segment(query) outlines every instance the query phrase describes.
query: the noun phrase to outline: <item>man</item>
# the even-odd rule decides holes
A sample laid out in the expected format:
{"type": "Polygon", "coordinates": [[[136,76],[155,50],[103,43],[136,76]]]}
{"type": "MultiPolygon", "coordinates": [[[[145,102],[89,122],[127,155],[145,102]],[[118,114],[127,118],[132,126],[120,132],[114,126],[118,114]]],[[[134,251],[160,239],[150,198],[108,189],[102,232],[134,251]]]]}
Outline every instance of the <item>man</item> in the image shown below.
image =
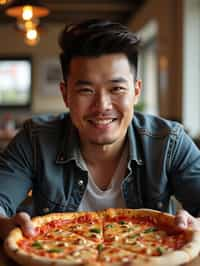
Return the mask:
{"type": "Polygon", "coordinates": [[[23,209],[18,207],[31,188],[33,195],[33,204],[31,208],[31,215],[40,215],[50,212],[90,210],[96,210],[111,207],[138,208],[142,207],[156,209],[163,211],[172,211],[170,198],[173,194],[179,199],[187,211],[182,211],[177,214],[177,224],[181,227],[192,226],[196,229],[200,230],[200,221],[192,216],[198,216],[200,209],[200,152],[186,134],[180,124],[162,119],[157,117],[134,113],[134,106],[137,102],[141,91],[141,81],[136,79],[138,48],[138,40],[135,35],[122,25],[106,21],[90,20],[75,26],[66,27],[60,38],[61,54],[61,62],[63,73],[63,81],[60,86],[64,102],[70,111],[70,115],[64,113],[56,118],[36,118],[25,123],[24,127],[4,152],[0,160],[0,234],[3,239],[14,226],[20,225],[27,236],[35,233],[28,213],[15,213],[23,209]]]}

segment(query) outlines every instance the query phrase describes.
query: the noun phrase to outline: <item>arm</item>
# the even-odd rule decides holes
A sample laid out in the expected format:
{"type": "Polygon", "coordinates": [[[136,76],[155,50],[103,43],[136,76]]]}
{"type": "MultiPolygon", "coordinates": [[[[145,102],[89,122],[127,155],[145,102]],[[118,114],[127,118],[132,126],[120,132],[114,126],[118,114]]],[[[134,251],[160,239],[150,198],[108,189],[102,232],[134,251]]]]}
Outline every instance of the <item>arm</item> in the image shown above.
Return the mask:
{"type": "Polygon", "coordinates": [[[28,214],[22,212],[15,214],[16,209],[23,199],[27,196],[27,192],[30,188],[32,184],[32,164],[31,166],[32,158],[32,153],[29,139],[27,133],[23,129],[9,145],[5,151],[1,154],[0,159],[0,203],[1,201],[0,210],[0,238],[5,239],[11,230],[17,226],[20,226],[23,232],[27,236],[33,236],[35,233],[34,227],[28,214]]]}
{"type": "Polygon", "coordinates": [[[12,141],[5,150],[0,156],[0,221],[0,238],[4,239],[7,236],[8,232],[19,224],[26,235],[32,230],[32,224],[30,224],[30,217],[26,214],[21,213],[15,214],[17,208],[21,202],[25,199],[27,195],[27,191],[31,188],[33,178],[32,155],[31,142],[27,132],[24,128],[12,141]]]}
{"type": "Polygon", "coordinates": [[[7,216],[11,216],[15,214],[17,208],[22,201],[26,198],[28,190],[32,187],[33,174],[32,159],[32,154],[31,143],[26,130],[24,128],[12,141],[5,150],[4,152],[0,154],[0,206],[2,206],[7,216]]]}
{"type": "Polygon", "coordinates": [[[172,169],[170,172],[170,182],[172,186],[175,197],[182,203],[184,209],[177,212],[176,217],[176,222],[179,227],[183,229],[190,227],[195,230],[200,230],[200,218],[196,218],[193,216],[199,216],[200,210],[200,150],[196,146],[188,135],[182,129],[171,154],[170,161],[170,169],[172,169]]]}
{"type": "Polygon", "coordinates": [[[168,174],[168,178],[172,192],[175,196],[181,203],[184,209],[194,216],[198,216],[200,212],[200,151],[193,142],[189,136],[185,133],[183,129],[181,129],[180,132],[174,142],[173,148],[169,154],[168,174]]]}

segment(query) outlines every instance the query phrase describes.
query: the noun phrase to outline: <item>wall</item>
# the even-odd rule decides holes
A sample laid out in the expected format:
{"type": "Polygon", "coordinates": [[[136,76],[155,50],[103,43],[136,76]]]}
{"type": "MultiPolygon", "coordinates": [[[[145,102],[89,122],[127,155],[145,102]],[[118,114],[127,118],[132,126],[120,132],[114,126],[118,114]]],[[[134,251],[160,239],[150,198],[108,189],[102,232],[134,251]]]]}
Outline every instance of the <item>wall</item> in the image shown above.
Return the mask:
{"type": "MultiPolygon", "coordinates": [[[[171,118],[175,118],[182,119],[182,0],[169,0],[165,1],[155,0],[147,0],[147,2],[130,21],[129,26],[135,31],[139,30],[152,19],[156,20],[158,24],[158,56],[160,62],[159,71],[161,70],[161,58],[165,58],[167,63],[168,84],[164,89],[160,87],[159,92],[160,115],[171,118]]],[[[43,89],[39,78],[40,74],[40,65],[42,61],[53,57],[57,57],[59,50],[57,43],[57,38],[60,31],[64,26],[60,24],[51,24],[45,27],[39,45],[31,48],[26,46],[23,42],[23,37],[14,28],[14,24],[8,25],[0,25],[0,34],[1,38],[0,47],[0,55],[9,54],[28,54],[32,55],[33,61],[33,100],[32,113],[50,112],[58,112],[66,109],[65,108],[60,95],[52,96],[42,93],[43,89]]]]}
{"type": "Polygon", "coordinates": [[[148,22],[152,20],[156,20],[158,27],[158,34],[157,38],[158,46],[158,62],[159,72],[161,75],[161,68],[165,67],[167,72],[168,78],[167,86],[164,89],[160,87],[159,90],[159,101],[160,109],[159,111],[160,115],[165,117],[170,118],[182,119],[182,19],[182,0],[169,0],[165,1],[155,0],[147,0],[147,2],[139,11],[134,17],[130,19],[129,23],[129,27],[134,31],[138,31],[145,26],[148,22]],[[163,57],[166,62],[163,67],[163,57]]]}
{"type": "MultiPolygon", "coordinates": [[[[23,41],[23,37],[20,33],[15,30],[14,23],[7,25],[0,25],[0,34],[1,38],[0,45],[0,56],[13,55],[28,55],[32,56],[33,64],[33,96],[32,113],[59,112],[65,110],[64,104],[63,104],[60,93],[55,93],[55,95],[48,95],[48,93],[43,93],[43,90],[40,77],[41,72],[40,69],[41,63],[46,60],[53,58],[57,58],[59,53],[59,48],[57,42],[57,40],[59,33],[64,26],[61,24],[52,24],[45,26],[42,33],[40,42],[37,46],[33,47],[29,47],[25,45],[23,41]]],[[[58,91],[59,89],[59,83],[58,85],[58,91]]]]}

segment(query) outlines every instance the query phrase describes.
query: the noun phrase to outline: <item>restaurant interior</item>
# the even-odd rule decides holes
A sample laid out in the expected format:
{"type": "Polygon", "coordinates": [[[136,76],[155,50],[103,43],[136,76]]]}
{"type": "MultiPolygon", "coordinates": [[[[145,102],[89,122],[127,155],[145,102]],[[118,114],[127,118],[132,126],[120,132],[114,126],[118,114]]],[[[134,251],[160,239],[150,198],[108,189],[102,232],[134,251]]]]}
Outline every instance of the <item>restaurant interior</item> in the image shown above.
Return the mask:
{"type": "Polygon", "coordinates": [[[169,0],[165,1],[155,0],[103,0],[99,1],[91,0],[67,0],[15,1],[0,0],[0,148],[3,149],[16,133],[21,126],[24,120],[34,115],[50,113],[56,114],[66,110],[59,91],[59,83],[62,78],[58,57],[59,51],[57,40],[60,32],[66,23],[75,23],[88,18],[102,18],[120,22],[127,25],[133,31],[137,33],[141,40],[141,46],[138,78],[142,79],[143,85],[143,91],[136,110],[181,122],[197,144],[199,144],[200,128],[200,107],[199,103],[200,97],[200,52],[199,48],[200,42],[200,0],[169,0]],[[33,17],[23,18],[22,9],[27,3],[33,6],[33,17]],[[32,30],[32,35],[28,36],[28,30],[32,30]]]}
{"type": "Polygon", "coordinates": [[[62,99],[59,89],[59,84],[62,78],[59,60],[59,53],[58,38],[59,34],[66,24],[76,23],[89,18],[101,18],[116,21],[126,25],[139,36],[141,42],[138,79],[142,79],[142,94],[135,110],[156,115],[182,123],[185,129],[200,148],[200,29],[200,0],[73,0],[0,0],[0,151],[2,151],[19,130],[25,120],[33,116],[50,113],[55,114],[67,111],[62,99]],[[23,16],[24,7],[28,4],[30,9],[27,13],[28,18],[23,16]],[[31,10],[32,15],[28,12],[31,10]]]}

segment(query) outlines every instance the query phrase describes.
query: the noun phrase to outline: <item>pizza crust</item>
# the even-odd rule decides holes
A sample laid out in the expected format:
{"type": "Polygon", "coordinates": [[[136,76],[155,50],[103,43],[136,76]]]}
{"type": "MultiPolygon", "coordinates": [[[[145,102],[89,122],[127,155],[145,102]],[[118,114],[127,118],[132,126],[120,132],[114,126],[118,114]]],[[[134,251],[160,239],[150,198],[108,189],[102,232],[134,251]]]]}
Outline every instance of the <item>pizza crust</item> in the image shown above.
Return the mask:
{"type": "MultiPolygon", "coordinates": [[[[115,217],[119,216],[142,217],[151,217],[152,221],[156,222],[165,226],[172,227],[175,232],[181,230],[175,225],[175,221],[174,216],[168,214],[153,210],[145,209],[108,209],[103,211],[91,212],[61,213],[54,213],[50,214],[40,217],[36,217],[32,219],[35,226],[41,226],[45,224],[54,220],[63,219],[67,219],[72,220],[88,214],[95,219],[103,219],[115,217]]],[[[132,263],[129,262],[128,266],[167,266],[178,265],[183,264],[189,262],[199,254],[200,250],[200,231],[193,231],[189,229],[186,230],[188,241],[180,250],[176,250],[159,256],[147,256],[139,254],[136,254],[132,263]]],[[[71,265],[72,266],[78,265],[87,266],[120,266],[125,265],[122,263],[105,263],[98,262],[90,264],[90,263],[80,264],[69,262],[63,259],[56,259],[44,257],[28,253],[18,247],[17,241],[23,238],[22,232],[18,227],[10,233],[8,237],[5,241],[4,246],[7,254],[19,263],[23,265],[36,266],[42,265],[67,266],[71,265]]]]}

